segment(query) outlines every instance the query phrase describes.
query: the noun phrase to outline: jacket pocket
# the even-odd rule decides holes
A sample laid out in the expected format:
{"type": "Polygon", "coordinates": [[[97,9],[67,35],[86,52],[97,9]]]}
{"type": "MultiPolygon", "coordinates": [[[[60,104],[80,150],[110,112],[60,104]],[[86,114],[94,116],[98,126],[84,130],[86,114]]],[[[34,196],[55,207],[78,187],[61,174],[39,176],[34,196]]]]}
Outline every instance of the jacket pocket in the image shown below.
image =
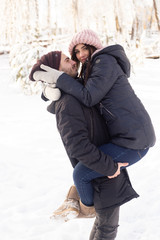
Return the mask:
{"type": "Polygon", "coordinates": [[[107,122],[110,121],[114,121],[116,118],[116,116],[109,110],[100,102],[99,105],[101,115],[103,115],[103,116],[107,122]]]}

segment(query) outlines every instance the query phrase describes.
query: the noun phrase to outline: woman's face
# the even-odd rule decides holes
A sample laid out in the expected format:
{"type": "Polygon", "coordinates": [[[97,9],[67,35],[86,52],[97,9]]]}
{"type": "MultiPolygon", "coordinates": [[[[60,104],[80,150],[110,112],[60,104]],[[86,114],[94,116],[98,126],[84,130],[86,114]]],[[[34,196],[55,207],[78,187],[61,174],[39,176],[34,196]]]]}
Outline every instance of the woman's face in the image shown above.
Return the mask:
{"type": "Polygon", "coordinates": [[[75,54],[78,60],[79,61],[83,64],[88,59],[89,55],[89,49],[83,44],[78,44],[75,48],[75,54]]]}

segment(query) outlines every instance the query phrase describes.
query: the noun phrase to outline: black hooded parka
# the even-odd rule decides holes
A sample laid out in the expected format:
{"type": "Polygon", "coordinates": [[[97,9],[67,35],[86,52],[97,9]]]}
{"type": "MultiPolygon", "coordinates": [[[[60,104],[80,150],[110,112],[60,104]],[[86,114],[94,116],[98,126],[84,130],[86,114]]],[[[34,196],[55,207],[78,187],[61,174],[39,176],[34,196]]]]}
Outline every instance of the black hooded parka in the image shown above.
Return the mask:
{"type": "Polygon", "coordinates": [[[96,107],[89,108],[80,103],[77,99],[70,95],[66,94],[62,94],[62,97],[57,102],[53,102],[47,107],[48,111],[56,115],[57,126],[63,143],[70,160],[73,167],[74,168],[79,161],[89,168],[90,168],[104,175],[104,177],[98,178],[93,180],[94,190],[94,205],[97,211],[105,208],[116,207],[120,206],[125,203],[134,198],[138,198],[138,195],[132,187],[131,183],[128,176],[126,168],[122,170],[120,175],[113,179],[108,179],[107,176],[109,175],[113,175],[117,169],[117,163],[114,163],[111,157],[106,155],[98,149],[98,146],[109,142],[109,137],[108,133],[107,126],[103,118],[99,113],[96,107]]]}
{"type": "Polygon", "coordinates": [[[130,73],[130,63],[126,55],[122,46],[118,45],[113,45],[97,51],[92,55],[91,62],[91,71],[87,82],[85,86],[80,83],[68,75],[64,73],[57,79],[57,87],[69,94],[75,97],[86,106],[90,107],[96,105],[98,105],[99,110],[106,120],[109,133],[111,137],[111,142],[120,146],[132,149],[143,149],[151,147],[155,144],[155,135],[153,126],[149,115],[139,98],[137,97],[128,80],[130,73]]]}

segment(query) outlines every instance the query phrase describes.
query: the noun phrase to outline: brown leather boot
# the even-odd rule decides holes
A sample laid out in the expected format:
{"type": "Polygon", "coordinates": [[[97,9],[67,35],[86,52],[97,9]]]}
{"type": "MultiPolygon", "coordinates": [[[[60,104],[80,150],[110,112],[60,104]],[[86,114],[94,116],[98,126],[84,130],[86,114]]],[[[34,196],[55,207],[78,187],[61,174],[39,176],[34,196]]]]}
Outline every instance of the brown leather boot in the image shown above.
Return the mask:
{"type": "Polygon", "coordinates": [[[79,196],[76,188],[73,184],[73,186],[71,186],[69,190],[65,200],[61,206],[56,210],[53,213],[51,217],[51,219],[67,221],[77,217],[79,214],[80,207],[79,206],[79,196]]]}
{"type": "Polygon", "coordinates": [[[79,202],[80,206],[80,211],[78,216],[76,217],[79,218],[93,218],[97,215],[96,214],[94,206],[88,206],[84,205],[81,201],[79,202]]]}

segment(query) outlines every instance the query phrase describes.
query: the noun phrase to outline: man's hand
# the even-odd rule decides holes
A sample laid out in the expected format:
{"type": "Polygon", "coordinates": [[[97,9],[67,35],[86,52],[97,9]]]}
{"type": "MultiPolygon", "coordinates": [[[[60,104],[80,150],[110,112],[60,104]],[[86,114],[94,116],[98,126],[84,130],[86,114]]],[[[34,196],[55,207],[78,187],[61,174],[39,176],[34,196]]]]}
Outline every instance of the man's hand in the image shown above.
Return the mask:
{"type": "Polygon", "coordinates": [[[48,85],[46,86],[44,86],[43,93],[45,97],[51,101],[55,101],[59,100],[59,99],[61,96],[61,91],[57,88],[55,88],[55,85],[50,85],[50,86],[48,85]]]}
{"type": "Polygon", "coordinates": [[[114,175],[110,176],[107,177],[111,179],[112,178],[113,178],[117,177],[120,173],[120,169],[121,167],[125,167],[129,165],[129,163],[118,163],[118,168],[114,175]]]}
{"type": "Polygon", "coordinates": [[[60,71],[57,70],[42,64],[41,64],[40,68],[46,71],[36,71],[33,75],[34,80],[37,81],[42,81],[50,84],[54,84],[52,83],[56,84],[57,80],[63,73],[64,72],[60,71]]]}

